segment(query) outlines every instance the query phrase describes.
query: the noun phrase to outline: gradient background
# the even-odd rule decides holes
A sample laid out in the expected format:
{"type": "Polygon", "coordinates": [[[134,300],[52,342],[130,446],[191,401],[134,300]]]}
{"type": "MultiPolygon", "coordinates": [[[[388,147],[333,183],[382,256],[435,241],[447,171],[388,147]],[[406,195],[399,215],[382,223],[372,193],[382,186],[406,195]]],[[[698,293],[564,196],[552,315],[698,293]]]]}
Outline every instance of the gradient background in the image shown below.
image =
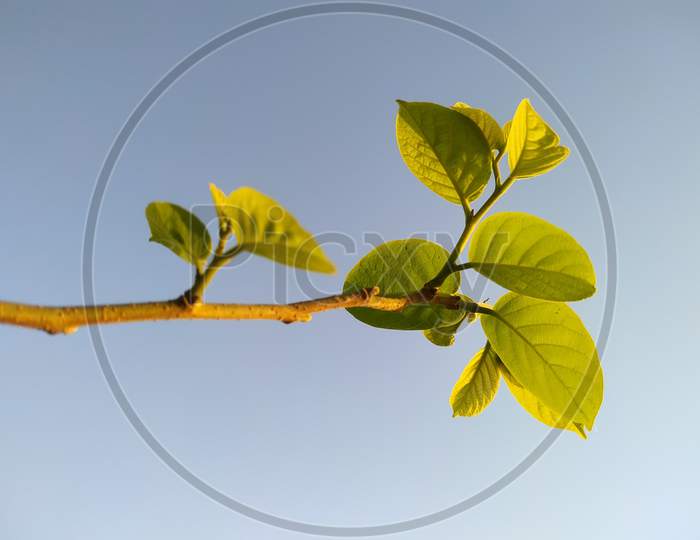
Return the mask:
{"type": "MultiPolygon", "coordinates": [[[[548,539],[697,538],[698,431],[697,280],[698,189],[700,8],[696,2],[440,2],[412,1],[401,5],[427,10],[475,30],[511,52],[547,84],[584,134],[604,177],[617,231],[620,271],[618,301],[611,340],[604,358],[606,395],[595,429],[587,442],[568,432],[522,477],[492,499],[449,521],[399,536],[412,539],[518,538],[548,539]]],[[[328,525],[363,526],[413,518],[458,502],[492,483],[531,452],[548,430],[526,415],[503,386],[492,406],[477,419],[452,419],[447,398],[465,363],[484,340],[477,325],[462,333],[453,349],[434,348],[418,333],[386,332],[361,325],[342,311],[318,315],[312,324],[171,322],[104,328],[104,339],[118,377],[138,413],[162,444],[202,479],[242,502],[286,518],[328,525]]],[[[503,123],[524,96],[561,132],[561,127],[537,95],[499,63],[461,40],[407,21],[346,14],[295,21],[244,38],[205,60],[174,86],[149,113],[128,144],[112,178],[98,224],[95,275],[97,300],[116,301],[174,297],[187,287],[190,270],[162,247],[149,243],[143,208],[154,198],[207,206],[209,180],[228,190],[247,183],[279,199],[314,233],[340,232],[355,240],[355,249],[327,246],[340,274],[311,278],[318,295],[338,291],[345,273],[369,248],[362,235],[374,231],[387,240],[419,233],[459,233],[460,209],[429,193],[404,167],[394,142],[395,98],[451,103],[460,99],[489,110],[503,123]]],[[[82,297],[81,254],[87,207],[99,168],[116,133],[147,90],[180,59],[213,36],[262,13],[294,5],[290,2],[218,2],[24,3],[1,0],[0,5],[0,139],[2,298],[32,302],[77,303],[82,297]]],[[[253,522],[205,498],[163,465],[130,426],[107,389],[86,331],[57,337],[0,326],[0,537],[9,539],[240,538],[282,539],[305,536],[253,522]]],[[[592,187],[576,152],[562,167],[535,181],[518,183],[496,210],[518,209],[544,217],[573,233],[592,255],[602,291],[606,285],[603,231],[592,187]]],[[[218,276],[207,297],[223,301],[301,299],[308,291],[265,259],[252,259],[218,276]]],[[[599,331],[604,294],[575,306],[594,335],[599,331]]],[[[493,286],[483,294],[494,299],[500,292],[493,286]]]]}

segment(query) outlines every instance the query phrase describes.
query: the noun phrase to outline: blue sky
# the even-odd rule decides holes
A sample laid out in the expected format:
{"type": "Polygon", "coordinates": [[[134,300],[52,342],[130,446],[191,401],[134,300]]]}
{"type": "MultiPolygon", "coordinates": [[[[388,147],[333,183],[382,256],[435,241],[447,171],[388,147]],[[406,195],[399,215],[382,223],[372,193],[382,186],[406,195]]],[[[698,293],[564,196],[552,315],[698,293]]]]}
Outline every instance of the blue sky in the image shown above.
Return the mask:
{"type": "MultiPolygon", "coordinates": [[[[614,325],[604,359],[607,394],[588,442],[566,432],[529,471],[497,496],[446,522],[399,535],[406,538],[645,538],[697,536],[692,513],[700,470],[697,465],[698,367],[693,339],[696,330],[699,137],[698,70],[700,8],[693,2],[596,2],[578,5],[555,2],[410,2],[400,4],[429,11],[483,34],[520,60],[549,87],[583,134],[602,174],[613,211],[620,269],[614,325]]],[[[311,231],[351,238],[350,246],[328,245],[340,273],[311,279],[319,295],[340,290],[344,275],[368,249],[367,233],[389,240],[424,232],[430,239],[460,232],[461,211],[425,189],[403,165],[394,141],[395,99],[465,102],[488,109],[503,123],[524,96],[572,143],[543,101],[508,69],[478,49],[444,33],[406,21],[345,14],[294,21],[250,35],[207,58],[173,86],[148,114],[127,144],[107,190],[96,233],[95,294],[101,302],[174,297],[187,287],[191,270],[162,247],[149,243],[143,209],[151,200],[166,199],[210,214],[207,183],[214,180],[225,191],[248,184],[283,202],[311,231]]],[[[453,349],[435,349],[419,335],[366,328],[342,311],[318,315],[311,324],[169,322],[106,328],[102,333],[115,372],[132,405],[158,440],[197,476],[240,502],[288,519],[337,526],[366,526],[413,518],[450,506],[491,484],[526,456],[548,434],[502,388],[492,406],[477,419],[452,419],[447,399],[455,379],[484,338],[478,326],[461,333],[453,349]]],[[[81,254],[87,209],[99,169],[118,130],[146,92],[179,60],[213,36],[255,16],[294,5],[286,1],[183,3],[2,2],[0,22],[0,175],[3,191],[0,237],[4,250],[1,298],[41,303],[81,302],[81,254]]],[[[87,331],[61,338],[0,326],[1,445],[0,531],[8,538],[299,538],[303,535],[257,523],[211,501],[167,468],[131,428],[106,386],[87,331]]],[[[566,163],[541,179],[518,183],[496,209],[532,212],[570,231],[591,254],[602,290],[607,285],[604,233],[594,193],[579,155],[574,151],[566,163]]],[[[267,260],[252,259],[220,274],[207,297],[222,301],[266,301],[303,298],[309,290],[267,260]]],[[[594,335],[600,330],[603,293],[574,306],[594,335]]],[[[483,294],[495,299],[500,291],[495,286],[483,294]]]]}

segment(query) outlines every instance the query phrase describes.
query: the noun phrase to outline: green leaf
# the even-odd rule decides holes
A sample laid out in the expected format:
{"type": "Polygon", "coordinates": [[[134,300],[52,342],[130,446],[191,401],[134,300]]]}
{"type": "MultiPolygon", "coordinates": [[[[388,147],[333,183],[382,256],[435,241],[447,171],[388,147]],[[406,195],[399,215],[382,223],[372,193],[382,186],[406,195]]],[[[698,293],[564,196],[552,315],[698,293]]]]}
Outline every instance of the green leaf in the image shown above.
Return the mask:
{"type": "MultiPolygon", "coordinates": [[[[470,324],[475,320],[477,315],[475,313],[464,311],[459,319],[448,324],[429,329],[423,331],[424,335],[429,341],[435,345],[445,347],[452,346],[455,341],[456,334],[461,326],[465,323],[470,324]]],[[[474,303],[473,299],[463,294],[457,294],[464,303],[474,303]]]]}
{"type": "Polygon", "coordinates": [[[569,149],[559,144],[559,137],[534,109],[528,100],[524,98],[519,105],[512,120],[507,136],[506,148],[511,176],[518,178],[524,178],[539,175],[558,166],[569,154],[569,149]]]}
{"type": "MultiPolygon", "coordinates": [[[[449,255],[445,249],[434,243],[420,239],[408,239],[391,241],[380,245],[367,254],[351,269],[346,278],[343,289],[345,294],[376,286],[379,287],[379,295],[387,297],[403,297],[417,292],[442,269],[449,255]]],[[[408,330],[423,330],[452,324],[464,315],[463,311],[449,309],[435,305],[410,305],[400,311],[392,312],[377,310],[369,308],[352,308],[348,310],[354,317],[366,324],[381,328],[408,330]]],[[[455,273],[449,276],[438,290],[439,294],[453,294],[458,290],[460,281],[459,274],[455,273]]]]}
{"type": "Polygon", "coordinates": [[[541,402],[537,397],[523,387],[508,370],[503,363],[499,361],[499,368],[508,387],[517,402],[532,416],[539,421],[551,427],[568,430],[574,432],[586,440],[587,436],[583,424],[575,422],[568,422],[564,420],[541,402]]]}
{"type": "Polygon", "coordinates": [[[294,216],[273,199],[249,187],[242,187],[227,195],[213,184],[209,184],[212,196],[221,224],[230,227],[237,238],[238,246],[245,250],[270,259],[281,264],[323,273],[335,273],[335,267],[309,232],[301,226],[294,216]]]}
{"type": "Polygon", "coordinates": [[[508,292],[495,305],[493,314],[483,314],[480,318],[483,330],[497,355],[519,383],[547,407],[566,421],[579,422],[591,430],[603,397],[603,378],[595,343],[574,311],[565,304],[535,299],[508,292]]]}
{"type": "Polygon", "coordinates": [[[205,226],[200,219],[182,207],[168,202],[157,201],[149,204],[146,208],[145,212],[151,233],[150,241],[162,244],[184,260],[194,265],[201,271],[211,252],[211,238],[205,226]]]}
{"type": "Polygon", "coordinates": [[[507,142],[509,135],[512,122],[513,121],[509,120],[504,123],[502,130],[503,132],[504,140],[507,142]]]}
{"type": "Polygon", "coordinates": [[[491,402],[495,396],[498,389],[500,377],[496,355],[488,342],[483,349],[478,351],[465,368],[453,389],[449,400],[453,410],[453,416],[474,416],[480,414],[491,402]]]}
{"type": "Polygon", "coordinates": [[[489,144],[492,150],[500,151],[504,149],[505,145],[505,138],[502,129],[496,120],[487,112],[481,109],[474,108],[463,102],[456,102],[452,108],[471,119],[478,125],[489,144]]]}
{"type": "Polygon", "coordinates": [[[417,102],[405,102],[399,100],[399,109],[396,128],[397,139],[400,152],[408,168],[430,189],[450,202],[461,204],[461,200],[470,201],[475,200],[482,192],[491,174],[491,154],[487,140],[478,125],[468,117],[454,110],[433,103],[417,102]]]}
{"type": "Polygon", "coordinates": [[[464,313],[462,317],[456,322],[445,326],[441,326],[429,329],[423,330],[424,335],[429,341],[435,345],[445,347],[452,346],[455,341],[455,336],[465,318],[468,314],[464,313]]]}
{"type": "Polygon", "coordinates": [[[563,230],[538,217],[520,212],[504,212],[495,214],[482,222],[475,232],[468,253],[469,265],[477,271],[505,288],[529,296],[548,300],[565,301],[581,300],[594,294],[596,279],[592,264],[586,252],[575,239],[563,230]]]}

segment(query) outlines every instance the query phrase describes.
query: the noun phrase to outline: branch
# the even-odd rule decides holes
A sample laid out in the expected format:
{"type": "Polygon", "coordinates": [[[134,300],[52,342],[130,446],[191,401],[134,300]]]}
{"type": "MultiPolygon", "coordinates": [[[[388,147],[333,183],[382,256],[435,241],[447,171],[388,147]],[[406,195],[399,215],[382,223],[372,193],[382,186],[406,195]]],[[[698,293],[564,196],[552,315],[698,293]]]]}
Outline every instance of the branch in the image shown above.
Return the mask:
{"type": "Polygon", "coordinates": [[[313,313],[343,308],[364,307],[385,311],[398,311],[412,304],[438,304],[453,309],[465,309],[460,297],[444,296],[421,292],[399,298],[378,297],[379,289],[375,287],[355,293],[338,295],[287,304],[240,304],[190,303],[183,297],[172,300],[140,303],[96,305],[92,306],[41,306],[0,301],[0,323],[45,331],[50,334],[71,334],[81,326],[89,325],[184,319],[223,320],[276,320],[286,323],[310,321],[313,313]]]}

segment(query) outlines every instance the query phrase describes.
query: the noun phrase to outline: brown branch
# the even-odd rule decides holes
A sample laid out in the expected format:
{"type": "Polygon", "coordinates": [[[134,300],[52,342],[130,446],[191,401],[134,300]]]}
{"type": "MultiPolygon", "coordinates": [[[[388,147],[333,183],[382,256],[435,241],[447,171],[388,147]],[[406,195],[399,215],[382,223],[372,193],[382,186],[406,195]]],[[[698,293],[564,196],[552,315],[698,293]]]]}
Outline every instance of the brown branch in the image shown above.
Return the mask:
{"type": "Polygon", "coordinates": [[[152,302],[87,306],[41,306],[0,301],[0,323],[45,331],[51,334],[75,332],[80,326],[88,325],[183,319],[229,320],[276,320],[286,323],[310,321],[313,313],[343,308],[364,307],[386,311],[398,311],[410,304],[433,303],[456,309],[462,308],[459,297],[445,297],[437,295],[431,290],[399,298],[391,298],[378,296],[380,290],[376,287],[355,293],[335,295],[323,298],[286,304],[240,304],[190,303],[182,297],[178,299],[152,302]]]}

